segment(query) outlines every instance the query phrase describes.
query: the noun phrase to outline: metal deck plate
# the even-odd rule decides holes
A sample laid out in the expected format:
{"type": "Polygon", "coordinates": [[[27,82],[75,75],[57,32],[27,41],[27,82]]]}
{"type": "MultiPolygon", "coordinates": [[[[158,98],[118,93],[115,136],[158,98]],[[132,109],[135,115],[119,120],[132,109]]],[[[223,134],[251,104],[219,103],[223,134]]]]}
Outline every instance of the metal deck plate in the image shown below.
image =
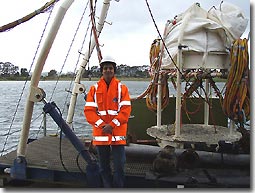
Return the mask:
{"type": "MultiPolygon", "coordinates": [[[[86,164],[85,160],[79,155],[78,164],[76,160],[77,159],[78,153],[71,143],[67,138],[62,138],[61,145],[60,149],[60,137],[55,137],[47,136],[40,139],[34,141],[28,144],[27,149],[26,159],[27,163],[27,167],[44,169],[61,171],[65,171],[65,170],[61,162],[61,156],[64,165],[69,172],[81,172],[77,164],[82,168],[83,172],[85,172],[86,164]]],[[[140,175],[145,176],[146,171],[150,170],[152,167],[152,163],[143,163],[139,160],[135,160],[127,159],[126,167],[125,169],[127,174],[134,175],[140,175]]],[[[3,156],[0,159],[0,163],[6,165],[12,166],[13,162],[17,155],[15,150],[3,156]]],[[[85,143],[85,139],[81,139],[81,141],[85,143]]]]}

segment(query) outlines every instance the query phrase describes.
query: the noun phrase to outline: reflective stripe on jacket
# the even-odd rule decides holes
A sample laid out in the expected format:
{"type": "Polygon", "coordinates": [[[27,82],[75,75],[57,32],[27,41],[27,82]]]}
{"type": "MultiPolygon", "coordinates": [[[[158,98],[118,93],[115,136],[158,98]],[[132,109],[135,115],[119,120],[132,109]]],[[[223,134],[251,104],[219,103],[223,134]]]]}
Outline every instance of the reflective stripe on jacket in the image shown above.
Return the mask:
{"type": "Polygon", "coordinates": [[[86,103],[84,109],[84,113],[87,120],[93,127],[93,145],[110,145],[126,144],[127,123],[131,112],[131,106],[130,97],[128,92],[128,88],[124,85],[117,79],[113,77],[108,88],[106,83],[102,77],[95,85],[91,86],[89,93],[87,94],[87,98],[86,103]],[[103,133],[102,128],[105,124],[109,124],[113,127],[113,131],[112,135],[103,133]]]}

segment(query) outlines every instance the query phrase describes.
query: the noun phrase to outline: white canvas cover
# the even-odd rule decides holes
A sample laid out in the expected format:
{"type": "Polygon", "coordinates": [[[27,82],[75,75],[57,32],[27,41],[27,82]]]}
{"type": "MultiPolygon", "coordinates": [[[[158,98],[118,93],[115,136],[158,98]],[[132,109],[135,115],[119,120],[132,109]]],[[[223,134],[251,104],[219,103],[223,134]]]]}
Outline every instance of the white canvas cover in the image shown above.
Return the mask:
{"type": "MultiPolygon", "coordinates": [[[[164,36],[164,40],[170,54],[176,63],[176,59],[178,50],[178,45],[184,45],[188,47],[183,49],[183,53],[182,68],[218,68],[220,69],[229,67],[228,60],[228,52],[227,48],[230,48],[232,42],[240,37],[246,29],[248,21],[242,12],[239,8],[229,3],[224,2],[220,5],[220,9],[213,8],[208,11],[201,8],[198,4],[194,4],[187,10],[183,13],[178,15],[171,21],[167,23],[164,36]]],[[[166,69],[175,68],[175,66],[165,50],[164,51],[162,57],[162,69],[166,69]]]]}

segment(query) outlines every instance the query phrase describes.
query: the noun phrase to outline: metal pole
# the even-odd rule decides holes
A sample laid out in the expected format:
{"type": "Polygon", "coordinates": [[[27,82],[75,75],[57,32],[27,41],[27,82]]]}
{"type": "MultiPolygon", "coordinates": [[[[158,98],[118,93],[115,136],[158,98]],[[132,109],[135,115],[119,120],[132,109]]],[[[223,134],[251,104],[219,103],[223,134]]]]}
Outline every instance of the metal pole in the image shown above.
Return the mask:
{"type": "MultiPolygon", "coordinates": [[[[209,105],[205,100],[204,107],[204,123],[207,127],[209,124],[209,105]]],[[[209,80],[207,79],[205,79],[205,92],[206,90],[205,95],[206,95],[205,98],[209,98],[209,93],[208,95],[209,91],[209,80]]]]}
{"type": "Polygon", "coordinates": [[[47,133],[46,122],[46,114],[47,113],[43,112],[43,129],[44,135],[45,137],[47,133]]]}
{"type": "Polygon", "coordinates": [[[53,43],[59,28],[66,12],[73,2],[75,0],[67,0],[63,2],[63,3],[60,7],[46,39],[38,58],[34,71],[31,78],[30,93],[28,97],[27,98],[26,106],[24,114],[23,123],[19,142],[17,150],[17,155],[20,156],[25,156],[26,152],[27,143],[30,127],[34,104],[35,101],[33,100],[34,96],[31,96],[32,90],[37,87],[40,79],[43,68],[49,52],[53,43]]]}
{"type": "Polygon", "coordinates": [[[89,151],[79,139],[72,130],[67,124],[60,113],[56,110],[56,105],[54,102],[48,103],[44,100],[45,105],[43,108],[44,112],[49,114],[61,129],[70,141],[77,151],[84,159],[87,163],[86,170],[86,176],[89,187],[97,187],[97,188],[101,187],[101,179],[99,169],[99,167],[95,156],[89,152],[89,151]]]}
{"type": "MultiPolygon", "coordinates": [[[[181,90],[181,72],[177,72],[177,85],[176,102],[176,110],[175,127],[175,137],[179,137],[180,136],[181,122],[181,90]]],[[[182,49],[180,45],[179,47],[177,57],[177,65],[179,70],[182,71],[181,62],[182,64],[182,49]]]]}
{"type": "MultiPolygon", "coordinates": [[[[69,107],[66,121],[70,128],[73,128],[72,125],[75,107],[79,90],[83,89],[82,85],[80,83],[81,78],[84,70],[96,45],[96,42],[94,37],[91,43],[90,49],[86,52],[82,62],[78,71],[75,79],[71,97],[70,101],[70,105],[69,107]],[[81,89],[78,88],[80,87],[81,89]]],[[[97,25],[96,30],[97,28],[97,35],[99,36],[103,28],[105,20],[110,4],[110,0],[104,0],[102,9],[98,24],[97,25]]]]}
{"type": "Polygon", "coordinates": [[[157,108],[157,127],[160,128],[161,126],[161,107],[162,99],[161,101],[162,93],[162,84],[161,86],[162,80],[162,75],[159,71],[158,89],[158,93],[157,108]]]}
{"type": "Polygon", "coordinates": [[[230,120],[229,130],[230,128],[229,132],[230,131],[229,135],[231,135],[229,136],[233,135],[233,131],[235,128],[235,122],[232,120],[230,120]]]}

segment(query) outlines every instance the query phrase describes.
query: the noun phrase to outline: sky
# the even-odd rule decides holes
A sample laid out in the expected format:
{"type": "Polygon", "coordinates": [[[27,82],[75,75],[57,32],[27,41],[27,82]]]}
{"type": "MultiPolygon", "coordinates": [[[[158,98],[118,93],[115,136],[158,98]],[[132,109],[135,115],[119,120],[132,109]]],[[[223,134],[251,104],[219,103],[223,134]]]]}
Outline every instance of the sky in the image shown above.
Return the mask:
{"type": "MultiPolygon", "coordinates": [[[[149,53],[151,44],[158,34],[150,16],[145,0],[119,0],[119,2],[112,0],[110,6],[106,21],[112,25],[105,23],[105,24],[99,39],[102,55],[110,55],[116,59],[117,64],[126,64],[132,66],[150,65],[149,60],[149,53]]],[[[87,0],[75,0],[66,14],[44,66],[43,72],[48,72],[53,69],[59,72],[73,72],[75,68],[76,64],[80,65],[82,61],[79,52],[84,53],[87,51],[89,43],[88,39],[85,40],[83,50],[81,50],[83,39],[86,32],[89,16],[88,8],[81,23],[76,39],[72,41],[87,2],[87,0]],[[72,43],[72,46],[69,53],[69,48],[72,43]]],[[[10,62],[20,68],[26,68],[29,70],[31,66],[33,71],[39,53],[35,54],[47,20],[49,13],[43,13],[28,21],[14,28],[9,31],[0,33],[0,62],[10,62]]],[[[187,0],[183,1],[177,0],[148,0],[153,15],[160,32],[163,33],[165,24],[167,20],[172,19],[176,15],[182,13],[195,3],[199,2],[202,8],[208,11],[212,6],[219,7],[221,0],[187,0]]],[[[16,20],[30,13],[44,5],[48,0],[9,0],[1,2],[0,9],[0,26],[16,20]]],[[[246,38],[250,30],[250,1],[246,0],[227,0],[225,1],[238,6],[242,9],[244,14],[249,20],[248,26],[243,36],[246,38]]],[[[54,8],[42,42],[39,48],[39,52],[59,6],[64,0],[60,0],[54,8]]],[[[95,49],[88,65],[89,67],[99,65],[95,49]]],[[[98,0],[96,14],[99,18],[103,0],[98,0]]]]}

